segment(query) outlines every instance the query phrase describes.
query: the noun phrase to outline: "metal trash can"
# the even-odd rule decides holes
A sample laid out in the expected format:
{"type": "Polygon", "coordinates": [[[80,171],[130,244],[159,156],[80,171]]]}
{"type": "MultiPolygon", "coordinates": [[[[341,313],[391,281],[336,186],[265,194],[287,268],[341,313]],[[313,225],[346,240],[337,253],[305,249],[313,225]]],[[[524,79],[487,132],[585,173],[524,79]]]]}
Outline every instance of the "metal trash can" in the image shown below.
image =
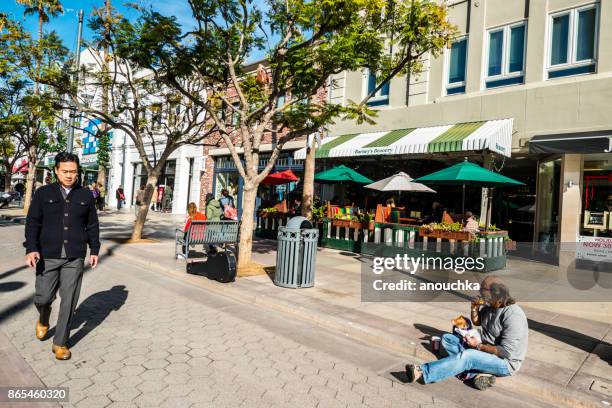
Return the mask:
{"type": "Polygon", "coordinates": [[[305,217],[298,216],[292,218],[288,221],[286,226],[279,227],[277,237],[278,243],[277,252],[276,269],[274,277],[274,283],[278,286],[289,288],[302,288],[314,286],[314,280],[315,264],[319,232],[317,228],[313,228],[312,223],[305,217]]]}

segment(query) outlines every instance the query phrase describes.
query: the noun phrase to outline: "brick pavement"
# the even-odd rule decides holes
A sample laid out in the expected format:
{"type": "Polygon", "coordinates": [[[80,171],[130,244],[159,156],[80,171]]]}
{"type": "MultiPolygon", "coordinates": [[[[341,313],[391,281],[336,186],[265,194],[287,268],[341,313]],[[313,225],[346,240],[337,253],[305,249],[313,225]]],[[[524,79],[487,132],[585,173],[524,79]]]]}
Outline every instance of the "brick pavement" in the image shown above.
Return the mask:
{"type": "MultiPolygon", "coordinates": [[[[171,282],[168,278],[147,276],[148,271],[108,258],[97,269],[86,272],[80,301],[71,338],[73,359],[67,362],[56,361],[50,351],[52,330],[43,342],[35,340],[33,326],[37,315],[30,303],[34,277],[33,270],[21,269],[21,249],[17,242],[0,246],[0,259],[4,265],[20,270],[5,275],[3,281],[19,281],[26,285],[0,296],[0,328],[46,386],[64,386],[70,389],[70,407],[148,407],[227,407],[294,406],[298,407],[391,406],[413,407],[424,406],[454,406],[449,402],[436,399],[427,393],[404,387],[401,383],[390,381],[374,372],[292,340],[242,318],[230,310],[233,306],[226,301],[217,301],[204,305],[196,296],[208,296],[209,303],[215,298],[201,290],[171,282]]],[[[59,306],[56,302],[52,316],[52,324],[59,306]]],[[[9,227],[2,230],[18,230],[23,227],[9,227]]],[[[18,239],[19,231],[9,231],[18,239]]]]}

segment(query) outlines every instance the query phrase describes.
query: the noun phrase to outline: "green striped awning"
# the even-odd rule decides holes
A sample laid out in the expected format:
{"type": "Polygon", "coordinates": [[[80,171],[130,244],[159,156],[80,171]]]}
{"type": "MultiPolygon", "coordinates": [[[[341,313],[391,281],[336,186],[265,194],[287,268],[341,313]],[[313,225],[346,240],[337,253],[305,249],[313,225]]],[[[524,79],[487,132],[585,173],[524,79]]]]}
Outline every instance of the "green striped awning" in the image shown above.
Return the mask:
{"type": "MultiPolygon", "coordinates": [[[[316,153],[317,158],[386,155],[418,154],[469,151],[477,151],[487,149],[509,157],[511,152],[511,147],[513,123],[513,119],[502,119],[420,128],[409,128],[369,133],[350,134],[326,138],[316,153]]],[[[306,155],[305,147],[294,154],[295,159],[304,159],[306,155]]]]}

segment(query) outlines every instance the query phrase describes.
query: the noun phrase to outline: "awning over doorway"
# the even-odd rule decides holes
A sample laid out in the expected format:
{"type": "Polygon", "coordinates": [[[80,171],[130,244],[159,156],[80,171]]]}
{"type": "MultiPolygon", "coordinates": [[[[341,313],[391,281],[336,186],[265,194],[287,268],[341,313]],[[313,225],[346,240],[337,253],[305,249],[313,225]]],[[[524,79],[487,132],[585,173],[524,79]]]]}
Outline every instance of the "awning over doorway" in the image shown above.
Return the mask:
{"type": "Polygon", "coordinates": [[[557,153],[612,153],[612,130],[607,131],[599,131],[535,136],[529,142],[529,147],[530,153],[542,153],[546,154],[557,153]]]}
{"type": "MultiPolygon", "coordinates": [[[[343,135],[324,139],[322,145],[316,152],[316,158],[389,155],[420,154],[434,153],[488,150],[510,157],[511,151],[513,119],[501,119],[488,121],[461,123],[449,125],[430,127],[400,129],[389,131],[343,135]]],[[[297,151],[294,155],[295,159],[306,159],[306,147],[297,151]]]]}

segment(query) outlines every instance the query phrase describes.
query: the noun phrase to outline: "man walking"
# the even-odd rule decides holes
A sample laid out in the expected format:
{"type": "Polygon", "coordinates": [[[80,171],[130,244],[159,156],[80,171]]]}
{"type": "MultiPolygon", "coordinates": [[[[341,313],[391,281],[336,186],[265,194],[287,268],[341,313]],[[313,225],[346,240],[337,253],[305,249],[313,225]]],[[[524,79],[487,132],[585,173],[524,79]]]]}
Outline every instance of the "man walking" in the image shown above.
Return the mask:
{"type": "Polygon", "coordinates": [[[52,350],[58,360],[68,360],[72,356],[67,344],[72,319],[78,300],[88,244],[90,249],[90,263],[93,269],[97,266],[100,246],[99,235],[99,227],[94,197],[88,189],[82,188],[78,179],[79,171],[79,161],[77,156],[71,153],[61,152],[55,158],[55,170],[57,182],[42,187],[36,191],[27,215],[25,234],[26,262],[29,267],[36,267],[36,275],[34,301],[39,313],[35,333],[38,340],[44,340],[48,330],[51,306],[59,289],[61,301],[52,350]]]}

